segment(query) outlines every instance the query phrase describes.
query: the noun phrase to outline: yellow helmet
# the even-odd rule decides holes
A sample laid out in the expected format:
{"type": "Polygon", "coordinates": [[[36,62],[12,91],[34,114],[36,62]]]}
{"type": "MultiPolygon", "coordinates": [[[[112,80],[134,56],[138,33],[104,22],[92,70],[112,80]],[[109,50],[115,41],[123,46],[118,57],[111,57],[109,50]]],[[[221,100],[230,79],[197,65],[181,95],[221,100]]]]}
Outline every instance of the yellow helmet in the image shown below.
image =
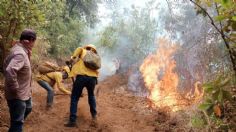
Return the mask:
{"type": "Polygon", "coordinates": [[[97,53],[96,46],[92,44],[88,44],[83,47],[84,48],[87,49],[85,48],[90,48],[94,50],[95,53],[97,53]]]}
{"type": "Polygon", "coordinates": [[[65,66],[61,69],[64,69],[62,70],[68,73],[70,72],[70,68],[67,66],[65,66]]]}

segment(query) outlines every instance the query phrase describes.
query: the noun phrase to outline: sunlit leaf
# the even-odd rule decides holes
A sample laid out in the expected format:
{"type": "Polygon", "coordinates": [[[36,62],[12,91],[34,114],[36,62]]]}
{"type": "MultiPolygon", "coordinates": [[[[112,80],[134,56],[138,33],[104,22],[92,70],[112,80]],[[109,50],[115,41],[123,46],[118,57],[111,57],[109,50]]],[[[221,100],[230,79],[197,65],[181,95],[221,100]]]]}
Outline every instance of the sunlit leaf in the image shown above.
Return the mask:
{"type": "Polygon", "coordinates": [[[218,96],[218,100],[219,102],[223,102],[223,91],[221,90],[219,90],[218,96]]]}
{"type": "Polygon", "coordinates": [[[196,116],[195,116],[191,118],[191,123],[193,126],[194,127],[199,128],[203,128],[206,124],[207,123],[204,118],[196,116]]]}
{"type": "Polygon", "coordinates": [[[206,2],[206,5],[207,3],[208,7],[211,7],[212,6],[212,2],[208,0],[206,2]]]}
{"type": "Polygon", "coordinates": [[[236,16],[233,16],[232,19],[234,21],[236,21],[236,16]]]}
{"type": "Polygon", "coordinates": [[[218,101],[219,94],[221,90],[219,89],[214,91],[213,91],[212,95],[212,99],[216,101],[218,101]]]}
{"type": "Polygon", "coordinates": [[[200,104],[198,108],[201,110],[206,111],[214,105],[211,103],[203,103],[201,104],[200,104]]]}
{"type": "Polygon", "coordinates": [[[222,0],[222,3],[220,4],[224,5],[222,6],[226,8],[231,5],[228,3],[230,3],[229,0],[222,0]]]}
{"type": "Polygon", "coordinates": [[[208,97],[208,98],[205,99],[205,103],[209,103],[209,104],[213,103],[212,99],[208,97]]]}
{"type": "Polygon", "coordinates": [[[205,92],[206,91],[208,93],[213,91],[213,85],[210,83],[205,83],[207,84],[203,84],[203,88],[205,92]]]}
{"type": "Polygon", "coordinates": [[[0,17],[4,15],[3,11],[0,10],[0,17]]]}
{"type": "Polygon", "coordinates": [[[227,19],[227,17],[223,15],[218,15],[220,16],[216,16],[215,19],[217,21],[221,21],[225,19],[226,17],[227,19]]]}
{"type": "Polygon", "coordinates": [[[222,0],[223,5],[224,4],[226,4],[230,1],[228,0],[222,0]]]}

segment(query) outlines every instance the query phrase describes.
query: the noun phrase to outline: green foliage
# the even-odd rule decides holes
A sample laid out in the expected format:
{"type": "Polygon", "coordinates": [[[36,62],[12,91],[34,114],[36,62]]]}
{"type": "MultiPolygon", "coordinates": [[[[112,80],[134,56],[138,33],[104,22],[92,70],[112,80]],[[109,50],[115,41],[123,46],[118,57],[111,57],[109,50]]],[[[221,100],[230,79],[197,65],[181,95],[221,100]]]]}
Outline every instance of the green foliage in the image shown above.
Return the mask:
{"type": "Polygon", "coordinates": [[[200,103],[199,109],[203,110],[204,111],[208,111],[208,115],[214,114],[213,111],[214,113],[213,109],[214,105],[219,104],[222,106],[225,101],[231,100],[231,96],[233,96],[228,92],[230,91],[225,90],[228,86],[230,83],[230,77],[226,78],[222,77],[224,76],[219,76],[217,79],[210,82],[204,84],[203,87],[205,95],[205,100],[201,105],[200,103]]]}
{"type": "MultiPolygon", "coordinates": [[[[235,42],[236,40],[236,38],[232,36],[234,36],[236,35],[234,31],[236,31],[236,23],[235,18],[236,10],[236,2],[235,2],[232,0],[216,0],[212,1],[198,0],[197,3],[204,6],[205,5],[211,8],[215,8],[215,10],[219,13],[214,17],[216,21],[217,22],[221,22],[222,24],[222,26],[223,32],[227,32],[230,38],[229,37],[228,41],[232,41],[235,42]]],[[[207,16],[203,13],[207,13],[203,11],[198,11],[202,9],[198,8],[197,9],[197,13],[200,14],[204,14],[202,15],[207,16]]]]}
{"type": "Polygon", "coordinates": [[[227,49],[227,52],[229,53],[230,59],[235,73],[236,75],[236,52],[235,48],[236,38],[236,23],[235,18],[236,10],[236,2],[232,0],[212,0],[214,1],[199,0],[195,1],[195,2],[192,0],[190,1],[195,4],[197,8],[197,14],[202,14],[210,19],[211,23],[219,34],[220,34],[227,49]],[[209,10],[215,10],[216,14],[212,15],[211,14],[209,10]]]}
{"type": "Polygon", "coordinates": [[[138,60],[142,60],[152,49],[154,45],[155,35],[156,31],[157,23],[154,18],[152,18],[150,14],[154,10],[156,10],[152,7],[154,6],[152,2],[146,4],[146,6],[142,8],[138,8],[134,6],[130,9],[124,9],[124,12],[121,13],[117,11],[114,11],[112,15],[112,22],[109,26],[105,28],[100,35],[99,42],[97,43],[101,46],[105,47],[114,53],[114,49],[119,50],[120,47],[123,52],[123,55],[121,56],[122,60],[128,60],[125,62],[134,63],[138,61],[138,60]]]}
{"type": "Polygon", "coordinates": [[[85,26],[84,22],[79,20],[80,19],[68,17],[68,15],[64,15],[67,13],[66,7],[66,3],[62,1],[63,2],[51,3],[50,2],[50,6],[47,11],[46,17],[48,21],[46,23],[42,28],[44,32],[45,37],[49,40],[50,47],[49,52],[52,56],[56,58],[60,58],[65,55],[69,55],[74,49],[78,47],[81,39],[83,37],[82,32],[85,26]]]}
{"type": "Polygon", "coordinates": [[[204,101],[199,105],[199,109],[203,111],[205,113],[205,117],[208,121],[208,126],[209,124],[210,128],[214,126],[215,127],[219,129],[223,129],[226,127],[222,127],[226,125],[228,126],[228,124],[225,124],[222,117],[224,113],[225,105],[226,102],[230,102],[232,98],[232,96],[230,92],[227,90],[230,88],[227,88],[233,84],[233,81],[232,76],[227,76],[229,77],[223,76],[219,76],[218,78],[203,85],[204,95],[204,101]]]}
{"type": "Polygon", "coordinates": [[[232,19],[234,21],[236,21],[236,16],[233,16],[232,19]]]}
{"type": "Polygon", "coordinates": [[[93,27],[96,22],[98,22],[97,13],[98,9],[98,5],[96,4],[100,1],[96,0],[66,0],[66,5],[69,17],[73,18],[77,18],[85,20],[89,26],[93,27]]]}
{"type": "Polygon", "coordinates": [[[5,0],[2,0],[0,4],[0,33],[3,37],[3,40],[2,40],[4,44],[5,45],[11,41],[12,39],[16,39],[18,36],[21,30],[26,27],[33,27],[35,28],[44,22],[45,19],[44,14],[40,7],[40,6],[45,7],[46,2],[39,2],[35,0],[14,1],[5,0]]]}
{"type": "Polygon", "coordinates": [[[78,46],[80,46],[81,41],[84,36],[84,29],[88,28],[87,25],[94,24],[95,24],[96,13],[97,9],[97,2],[93,0],[85,1],[77,0],[73,1],[65,0],[61,0],[63,1],[51,2],[48,4],[50,5],[47,10],[46,15],[47,20],[43,27],[41,28],[44,33],[43,33],[45,36],[49,41],[50,48],[48,49],[49,55],[50,53],[52,57],[57,58],[61,58],[64,56],[70,55],[78,46]]]}
{"type": "Polygon", "coordinates": [[[208,109],[213,108],[214,104],[212,101],[210,102],[205,102],[199,105],[199,109],[205,111],[210,110],[208,109]]]}
{"type": "Polygon", "coordinates": [[[213,100],[215,101],[211,103],[218,103],[222,105],[224,102],[225,101],[230,100],[231,98],[231,96],[229,92],[225,90],[228,85],[230,84],[231,78],[231,77],[226,78],[222,76],[219,76],[216,80],[209,82],[203,85],[204,93],[205,91],[206,96],[212,100],[213,100]]]}
{"type": "Polygon", "coordinates": [[[193,127],[198,128],[204,128],[206,125],[206,120],[201,116],[193,116],[191,119],[191,123],[193,127]]]}
{"type": "Polygon", "coordinates": [[[107,26],[103,32],[102,32],[99,44],[103,47],[106,47],[111,48],[115,47],[117,40],[118,35],[117,32],[118,29],[117,29],[112,26],[108,26],[108,28],[107,26]]]}
{"type": "Polygon", "coordinates": [[[97,0],[91,0],[86,1],[78,0],[74,1],[66,0],[45,0],[41,1],[37,0],[2,0],[0,4],[0,35],[4,38],[0,40],[0,45],[3,52],[1,56],[4,56],[5,52],[11,45],[12,41],[19,38],[19,33],[25,28],[31,28],[35,29],[40,37],[45,38],[50,46],[49,52],[53,57],[60,58],[61,56],[70,54],[74,49],[80,45],[81,40],[83,37],[83,30],[90,24],[95,24],[96,20],[97,6],[97,0]]]}
{"type": "MultiPolygon", "coordinates": [[[[236,65],[236,54],[235,49],[236,37],[236,23],[235,18],[236,10],[236,5],[235,1],[231,0],[215,0],[211,1],[205,0],[196,0],[195,3],[198,15],[199,14],[203,14],[204,16],[208,16],[208,18],[210,18],[212,24],[221,36],[227,49],[226,51],[229,53],[232,64],[235,72],[236,68],[235,63],[236,65]],[[213,9],[216,13],[213,15],[210,13],[213,9]]],[[[233,80],[235,79],[235,75],[227,76],[229,77],[224,76],[220,73],[218,78],[212,81],[205,84],[204,84],[203,88],[205,93],[205,97],[204,102],[198,107],[203,111],[204,111],[208,120],[208,125],[212,128],[225,129],[229,129],[229,122],[227,123],[223,122],[226,107],[226,102],[228,103],[232,101],[232,92],[230,91],[230,87],[235,86],[235,84],[233,80]]],[[[224,69],[224,72],[228,71],[224,69]]]]}
{"type": "Polygon", "coordinates": [[[20,32],[25,28],[31,28],[36,29],[45,22],[45,17],[44,10],[47,10],[47,3],[49,0],[42,1],[34,0],[1,0],[0,5],[0,34],[2,37],[2,39],[0,39],[1,57],[0,64],[2,67],[3,60],[14,40],[18,39],[19,37],[20,32]]]}

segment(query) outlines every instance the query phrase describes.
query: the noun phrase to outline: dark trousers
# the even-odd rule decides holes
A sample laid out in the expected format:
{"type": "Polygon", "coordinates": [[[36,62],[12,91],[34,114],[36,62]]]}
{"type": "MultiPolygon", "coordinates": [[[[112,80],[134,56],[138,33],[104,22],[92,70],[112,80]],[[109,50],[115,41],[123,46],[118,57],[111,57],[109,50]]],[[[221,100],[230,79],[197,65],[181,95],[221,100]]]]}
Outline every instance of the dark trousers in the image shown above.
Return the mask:
{"type": "Polygon", "coordinates": [[[47,92],[47,106],[51,106],[53,102],[54,94],[53,88],[45,81],[41,80],[39,80],[38,83],[40,86],[44,88],[47,92]]]}
{"type": "Polygon", "coordinates": [[[22,132],[23,130],[23,125],[24,121],[28,115],[32,110],[32,104],[31,99],[27,100],[26,101],[17,99],[12,99],[14,100],[7,100],[8,105],[10,114],[10,125],[9,132],[22,132]]]}
{"type": "Polygon", "coordinates": [[[88,96],[88,101],[90,108],[90,112],[93,118],[95,118],[97,114],[96,107],[96,101],[94,93],[95,86],[97,82],[97,78],[96,77],[92,77],[79,75],[76,78],[75,82],[73,86],[71,97],[70,110],[70,120],[71,122],[75,122],[76,120],[77,106],[79,99],[80,95],[81,96],[83,88],[85,87],[87,88],[88,96]]]}

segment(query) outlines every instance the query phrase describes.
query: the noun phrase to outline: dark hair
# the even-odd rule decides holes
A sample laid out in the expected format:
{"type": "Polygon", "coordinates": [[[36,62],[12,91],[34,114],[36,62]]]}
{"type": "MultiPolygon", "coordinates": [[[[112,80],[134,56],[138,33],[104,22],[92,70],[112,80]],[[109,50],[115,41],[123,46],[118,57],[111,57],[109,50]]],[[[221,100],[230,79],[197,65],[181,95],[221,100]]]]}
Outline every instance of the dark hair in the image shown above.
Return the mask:
{"type": "Polygon", "coordinates": [[[24,40],[35,41],[36,39],[36,34],[34,30],[28,29],[26,29],[21,33],[20,40],[24,40]]]}

